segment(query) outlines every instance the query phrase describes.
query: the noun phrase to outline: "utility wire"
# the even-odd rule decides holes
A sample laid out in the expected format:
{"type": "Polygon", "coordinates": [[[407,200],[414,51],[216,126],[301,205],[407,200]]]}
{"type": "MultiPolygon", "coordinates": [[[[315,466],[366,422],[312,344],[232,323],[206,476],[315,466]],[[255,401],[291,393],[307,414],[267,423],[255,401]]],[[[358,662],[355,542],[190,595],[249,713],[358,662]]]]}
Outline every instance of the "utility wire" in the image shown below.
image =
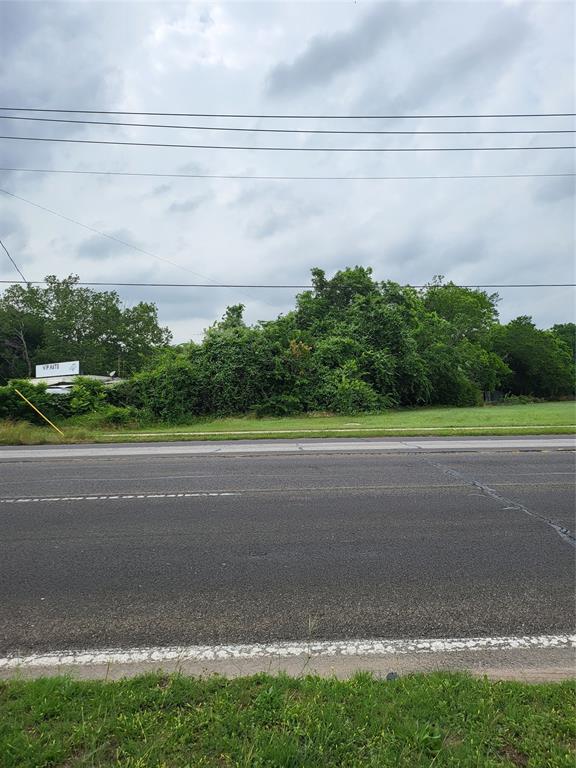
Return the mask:
{"type": "Polygon", "coordinates": [[[492,179],[567,177],[576,176],[576,172],[540,173],[496,174],[452,175],[443,175],[437,176],[429,175],[367,176],[301,176],[279,175],[205,174],[144,172],[112,171],[30,168],[18,168],[0,167],[0,172],[14,172],[109,176],[198,179],[235,180],[322,180],[359,181],[404,180],[429,180],[492,179]]]}
{"type": "Polygon", "coordinates": [[[207,276],[196,272],[184,266],[146,250],[134,244],[100,230],[56,211],[37,203],[19,196],[4,189],[0,189],[0,193],[4,194],[39,209],[44,211],[83,228],[96,234],[158,260],[164,262],[202,278],[210,280],[207,276]]]}
{"type": "MultiPolygon", "coordinates": [[[[276,289],[311,289],[315,286],[300,284],[238,284],[166,283],[122,282],[104,282],[80,281],[75,284],[83,286],[134,287],[180,288],[221,288],[276,289]]],[[[511,288],[557,288],[576,287],[576,283],[525,283],[523,284],[478,284],[456,285],[454,287],[471,289],[490,288],[506,289],[511,288]]],[[[0,280],[0,284],[19,284],[24,283],[38,285],[47,284],[47,280],[29,281],[20,281],[0,280]]],[[[406,284],[401,287],[420,289],[431,287],[426,284],[421,285],[406,284]]],[[[451,284],[443,287],[451,287],[451,284]]]]}
{"type": "Polygon", "coordinates": [[[527,118],[550,117],[571,117],[576,116],[576,112],[525,113],[456,114],[400,115],[334,115],[276,114],[217,113],[187,112],[147,112],[125,111],[66,109],[0,106],[0,110],[14,112],[29,112],[52,113],[147,116],[170,117],[242,118],[259,119],[352,119],[356,120],[367,119],[476,119],[489,118],[527,118]]]}
{"type": "Polygon", "coordinates": [[[302,134],[361,135],[466,135],[523,134],[563,134],[576,133],[576,129],[529,129],[506,130],[435,130],[413,131],[389,130],[345,130],[323,129],[283,128],[257,128],[226,126],[208,126],[173,124],[145,123],[114,121],[37,117],[6,115],[0,114],[0,119],[24,121],[89,125],[117,126],[143,128],[157,128],[204,131],[259,133],[302,134]]]}
{"type": "MultiPolygon", "coordinates": [[[[210,281],[210,284],[218,285],[212,279],[207,276],[190,269],[176,262],[172,261],[115,236],[107,233],[47,207],[22,197],[6,190],[0,188],[0,193],[4,194],[57,217],[74,224],[103,237],[155,259],[169,264],[172,266],[210,281]]],[[[252,299],[254,298],[246,294],[247,298],[252,299]]]]}
{"type": "MultiPolygon", "coordinates": [[[[0,238],[0,244],[7,255],[10,261],[18,273],[22,278],[24,283],[28,282],[24,276],[22,272],[10,254],[8,250],[0,238]]],[[[8,282],[10,281],[5,281],[8,282]]],[[[19,282],[21,281],[16,281],[19,282]]]]}
{"type": "Polygon", "coordinates": [[[261,146],[212,145],[200,144],[183,144],[148,142],[115,141],[107,140],[61,138],[47,137],[13,136],[0,136],[0,139],[11,140],[66,143],[97,145],[131,146],[200,149],[260,151],[301,152],[360,152],[364,153],[371,152],[385,153],[408,152],[436,152],[495,151],[542,150],[571,150],[576,149],[576,145],[563,146],[559,145],[552,146],[462,147],[412,147],[408,148],[356,147],[295,147],[261,146]]]}

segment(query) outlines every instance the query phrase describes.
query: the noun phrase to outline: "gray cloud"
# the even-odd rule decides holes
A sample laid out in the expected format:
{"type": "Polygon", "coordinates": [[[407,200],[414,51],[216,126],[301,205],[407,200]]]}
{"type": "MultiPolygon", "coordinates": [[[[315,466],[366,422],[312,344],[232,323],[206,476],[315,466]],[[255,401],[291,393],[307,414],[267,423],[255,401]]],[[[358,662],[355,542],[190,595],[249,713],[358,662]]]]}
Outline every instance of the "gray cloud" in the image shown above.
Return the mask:
{"type": "MultiPolygon", "coordinates": [[[[498,81],[505,75],[509,75],[511,62],[520,54],[531,34],[532,29],[523,8],[495,6],[499,9],[496,16],[483,24],[480,33],[465,42],[460,39],[458,43],[439,57],[424,61],[418,56],[413,62],[419,64],[406,79],[406,73],[398,70],[396,93],[391,86],[392,78],[386,77],[386,88],[382,83],[382,78],[377,76],[371,86],[358,98],[352,111],[363,112],[378,111],[399,114],[420,111],[427,104],[440,102],[447,97],[453,105],[470,103],[472,111],[476,111],[479,101],[494,93],[498,81]]],[[[422,41],[427,50],[438,49],[433,40],[422,41]]]]}
{"type": "MultiPolygon", "coordinates": [[[[78,257],[82,259],[103,260],[118,256],[121,252],[122,256],[127,252],[127,248],[119,243],[104,237],[98,235],[94,235],[83,240],[77,247],[76,252],[78,257]]],[[[128,242],[134,242],[132,233],[125,229],[119,229],[109,232],[110,235],[128,242]]]]}
{"type": "Polygon", "coordinates": [[[386,250],[384,256],[387,265],[404,268],[408,265],[422,260],[426,253],[429,246],[422,232],[417,234],[412,234],[406,238],[386,250]]]}
{"type": "Polygon", "coordinates": [[[207,172],[206,166],[198,162],[192,161],[186,163],[179,166],[177,172],[184,174],[202,174],[207,172]]]}
{"type": "Polygon", "coordinates": [[[153,188],[149,194],[151,196],[161,196],[171,191],[172,187],[168,184],[162,184],[153,188]]]}
{"type": "MultiPolygon", "coordinates": [[[[394,101],[393,111],[400,111],[441,99],[448,93],[454,93],[456,87],[462,88],[464,82],[476,79],[478,87],[485,91],[494,88],[496,79],[508,71],[510,60],[515,58],[530,36],[530,26],[525,16],[519,9],[509,8],[501,11],[496,18],[487,25],[476,38],[461,45],[420,70],[412,82],[394,101]]],[[[469,94],[471,103],[477,103],[478,90],[471,90],[459,96],[464,102],[469,94]]]]}
{"type": "Polygon", "coordinates": [[[365,14],[352,29],[331,35],[316,36],[309,43],[305,50],[290,63],[280,63],[271,70],[266,81],[266,92],[270,97],[299,94],[304,89],[325,85],[341,73],[358,67],[379,53],[384,41],[404,33],[406,29],[419,21],[424,11],[424,5],[420,3],[411,3],[387,2],[376,5],[370,12],[365,14]]]}
{"type": "MultiPolygon", "coordinates": [[[[95,9],[85,4],[81,11],[71,3],[27,2],[8,0],[0,3],[0,91],[3,103],[11,106],[30,105],[45,107],[91,104],[105,105],[116,99],[124,87],[121,69],[100,54],[98,31],[103,20],[102,5],[95,9]]],[[[12,167],[39,167],[49,163],[51,157],[61,153],[61,149],[48,143],[9,140],[0,142],[0,165],[12,167]]],[[[75,136],[87,130],[83,126],[70,124],[36,124],[23,121],[1,120],[2,135],[75,136]]],[[[26,181],[34,182],[39,177],[29,174],[26,181]]]]}
{"type": "MultiPolygon", "coordinates": [[[[472,234],[466,234],[457,238],[453,242],[449,242],[446,246],[435,249],[435,253],[431,253],[432,259],[432,263],[428,262],[429,268],[432,267],[431,271],[435,272],[439,271],[443,274],[447,273],[464,265],[472,265],[476,264],[481,265],[486,261],[487,255],[487,243],[484,237],[479,234],[474,233],[472,234]]],[[[478,270],[479,278],[479,282],[483,282],[482,274],[478,270]]]]}
{"type": "MultiPolygon", "coordinates": [[[[21,218],[6,209],[0,209],[0,237],[13,259],[19,267],[23,269],[23,265],[29,263],[33,260],[33,256],[27,249],[27,231],[21,218]]],[[[0,248],[0,273],[5,274],[8,279],[20,279],[13,266],[2,248],[0,248]]],[[[24,270],[25,277],[31,279],[29,274],[28,276],[24,270]]]]}
{"type": "Polygon", "coordinates": [[[320,215],[321,211],[314,206],[308,206],[301,204],[295,203],[289,206],[285,206],[280,209],[270,208],[265,211],[258,220],[250,224],[247,229],[247,233],[252,237],[256,239],[260,239],[267,238],[293,228],[301,227],[305,221],[320,215]]]}
{"type": "Polygon", "coordinates": [[[185,199],[174,202],[167,208],[167,212],[174,214],[191,213],[198,209],[207,199],[206,195],[197,197],[185,199]]]}
{"type": "Polygon", "coordinates": [[[291,228],[301,227],[304,222],[322,214],[322,209],[317,204],[305,201],[295,195],[290,189],[269,184],[255,185],[243,190],[230,205],[234,207],[246,207],[252,211],[252,220],[248,225],[246,230],[248,235],[255,239],[264,239],[281,233],[291,228]]]}
{"type": "Polygon", "coordinates": [[[0,238],[5,239],[12,237],[19,238],[21,243],[25,232],[25,229],[21,219],[17,216],[6,209],[0,209],[0,238]]]}
{"type": "Polygon", "coordinates": [[[534,199],[539,202],[547,203],[554,203],[562,200],[566,200],[576,195],[576,177],[570,177],[569,176],[550,179],[537,185],[534,195],[534,199]]]}
{"type": "MultiPolygon", "coordinates": [[[[128,286],[117,289],[123,301],[128,305],[133,305],[141,301],[155,303],[160,306],[163,322],[169,322],[175,320],[188,320],[192,322],[198,317],[206,317],[211,318],[210,323],[218,319],[223,313],[226,306],[240,302],[247,303],[246,297],[239,297],[236,292],[230,289],[210,288],[174,288],[170,287],[162,288],[132,287],[128,286]]],[[[156,281],[153,275],[141,280],[146,283],[156,281]]],[[[184,276],[184,282],[194,282],[194,278],[190,275],[190,280],[184,276]]],[[[103,281],[111,277],[105,274],[99,278],[103,281]]]]}

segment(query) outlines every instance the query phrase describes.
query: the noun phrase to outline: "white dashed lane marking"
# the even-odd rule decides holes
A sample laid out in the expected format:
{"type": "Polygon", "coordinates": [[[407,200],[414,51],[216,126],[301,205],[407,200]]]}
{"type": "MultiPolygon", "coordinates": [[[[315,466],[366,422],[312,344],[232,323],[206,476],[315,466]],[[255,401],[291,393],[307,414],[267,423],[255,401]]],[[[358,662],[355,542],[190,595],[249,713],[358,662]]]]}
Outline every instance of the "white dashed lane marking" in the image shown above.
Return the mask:
{"type": "MultiPolygon", "coordinates": [[[[172,499],[202,497],[225,497],[229,496],[279,494],[284,495],[318,493],[408,493],[420,493],[445,491],[458,492],[466,491],[466,485],[451,483],[413,484],[342,485],[273,487],[267,488],[241,488],[236,491],[209,491],[130,494],[93,494],[49,496],[5,497],[0,499],[0,504],[45,503],[51,502],[129,500],[164,499],[172,499]]],[[[567,482],[534,483],[501,481],[494,484],[498,488],[526,488],[531,487],[553,489],[572,488],[574,484],[567,482]]]]}
{"type": "Polygon", "coordinates": [[[570,649],[576,646],[576,635],[544,635],[538,636],[477,637],[472,638],[347,640],[300,642],[281,642],[266,644],[183,646],[54,651],[27,655],[11,655],[0,659],[0,670],[19,668],[142,663],[146,662],[235,660],[264,658],[381,656],[390,655],[449,653],[476,651],[557,649],[561,648],[570,649]]]}
{"type": "Polygon", "coordinates": [[[206,497],[220,497],[237,496],[242,494],[235,492],[184,492],[182,493],[161,493],[101,495],[63,496],[12,498],[0,498],[0,504],[15,504],[45,502],[95,501],[146,499],[181,498],[206,497]]]}

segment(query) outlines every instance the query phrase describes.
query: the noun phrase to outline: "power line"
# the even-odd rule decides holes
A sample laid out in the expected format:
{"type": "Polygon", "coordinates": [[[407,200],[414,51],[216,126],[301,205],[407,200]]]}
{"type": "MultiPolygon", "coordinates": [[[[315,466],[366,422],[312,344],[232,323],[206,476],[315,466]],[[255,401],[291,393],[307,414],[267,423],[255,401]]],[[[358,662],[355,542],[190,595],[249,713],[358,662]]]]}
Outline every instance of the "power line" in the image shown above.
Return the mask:
{"type": "MultiPolygon", "coordinates": [[[[294,284],[243,284],[187,283],[125,282],[106,282],[80,281],[74,284],[83,286],[104,287],[144,287],[167,288],[206,288],[269,289],[302,289],[306,290],[313,289],[314,285],[294,284]]],[[[454,285],[453,287],[470,289],[489,289],[497,288],[501,289],[516,288],[559,288],[576,287],[576,283],[526,283],[522,284],[470,284],[454,285]]],[[[23,283],[37,285],[48,284],[47,280],[29,281],[20,281],[0,280],[0,284],[19,284],[23,283]]],[[[413,284],[406,284],[401,287],[420,289],[431,287],[427,284],[417,285],[413,284]]],[[[444,287],[452,287],[450,284],[444,287]]]]}
{"type": "Polygon", "coordinates": [[[134,244],[86,224],[42,205],[29,200],[1,188],[0,193],[4,194],[34,207],[44,211],[83,228],[96,234],[158,260],[164,262],[202,278],[210,280],[207,276],[196,272],[184,266],[146,250],[134,244]]]}
{"type": "Polygon", "coordinates": [[[0,244],[7,255],[10,261],[14,267],[15,269],[22,278],[24,283],[27,283],[26,279],[18,266],[10,254],[8,250],[1,239],[0,240],[0,244]]]}
{"type": "Polygon", "coordinates": [[[411,147],[407,148],[373,147],[293,147],[224,145],[190,144],[147,142],[115,141],[105,140],[18,136],[0,136],[0,139],[11,140],[102,145],[153,147],[197,149],[226,150],[298,152],[360,152],[365,153],[372,152],[385,153],[408,152],[439,152],[490,151],[549,150],[571,150],[576,149],[576,145],[535,146],[479,147],[411,147]]]}
{"type": "Polygon", "coordinates": [[[357,120],[368,119],[458,119],[507,118],[569,117],[576,116],[575,112],[525,113],[498,113],[476,114],[432,114],[392,115],[388,114],[374,115],[334,115],[290,114],[263,114],[229,113],[177,112],[126,111],[66,109],[23,107],[10,107],[0,106],[0,110],[15,112],[64,113],[73,114],[122,115],[170,117],[238,118],[261,119],[352,119],[357,120]]]}
{"type": "MultiPolygon", "coordinates": [[[[207,276],[190,269],[176,262],[172,261],[115,236],[100,230],[54,210],[8,191],[0,188],[0,193],[21,201],[29,205],[74,224],[105,238],[155,259],[164,262],[196,276],[210,281],[211,285],[216,283],[207,276]]],[[[253,300],[253,297],[246,295],[249,299],[253,300]]]]}
{"type": "Polygon", "coordinates": [[[166,178],[236,180],[307,180],[371,181],[394,180],[449,180],[472,179],[507,179],[528,178],[571,177],[576,176],[576,172],[540,173],[497,174],[452,175],[416,175],[378,176],[305,176],[274,175],[212,174],[168,173],[150,172],[105,171],[91,170],[14,168],[0,167],[0,172],[18,172],[60,174],[112,176],[166,178]]]}
{"type": "Polygon", "coordinates": [[[385,130],[346,130],[324,129],[284,128],[257,128],[226,126],[206,126],[173,124],[143,123],[116,121],[88,120],[7,115],[0,114],[0,119],[24,121],[89,125],[95,125],[146,128],[158,128],[203,131],[258,133],[356,135],[476,135],[513,134],[563,134],[576,133],[576,129],[535,129],[497,130],[435,130],[413,131],[385,130]]]}

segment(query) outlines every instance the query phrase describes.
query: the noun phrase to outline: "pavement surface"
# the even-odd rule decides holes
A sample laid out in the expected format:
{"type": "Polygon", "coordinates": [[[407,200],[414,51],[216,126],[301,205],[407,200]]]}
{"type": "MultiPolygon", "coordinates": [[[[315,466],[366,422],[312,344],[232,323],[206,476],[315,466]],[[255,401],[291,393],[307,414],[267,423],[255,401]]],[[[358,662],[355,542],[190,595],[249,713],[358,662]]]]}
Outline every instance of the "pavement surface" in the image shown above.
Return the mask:
{"type": "MultiPolygon", "coordinates": [[[[0,449],[0,654],[3,658],[84,649],[155,648],[343,640],[363,638],[423,638],[564,637],[574,630],[574,562],[575,470],[572,438],[524,438],[322,441],[277,441],[270,452],[262,442],[242,443],[6,448],[0,449]]],[[[516,664],[516,675],[556,675],[574,669],[573,652],[562,646],[514,650],[514,643],[497,651],[471,651],[480,669],[505,671],[516,664]]],[[[440,645],[437,656],[403,653],[401,669],[436,668],[449,658],[453,668],[471,667],[468,651],[448,654],[440,645]]],[[[356,654],[312,661],[310,669],[346,672],[358,667],[363,645],[356,654]]],[[[364,668],[399,666],[387,652],[365,659],[364,668]]],[[[261,659],[243,662],[248,672],[271,662],[261,659]]],[[[195,659],[185,669],[219,669],[195,659]]],[[[219,671],[241,668],[233,657],[219,671]]],[[[291,670],[302,659],[279,666],[276,652],[274,665],[291,670]]]]}
{"type": "Polygon", "coordinates": [[[114,443],[86,445],[15,447],[0,446],[0,461],[14,459],[36,459],[46,456],[53,458],[120,456],[197,455],[226,454],[316,453],[384,451],[392,452],[451,451],[576,449],[576,438],[572,436],[558,437],[537,437],[523,436],[519,437],[417,438],[344,438],[327,440],[310,438],[297,440],[273,439],[220,441],[214,433],[214,440],[177,442],[114,443]]]}

